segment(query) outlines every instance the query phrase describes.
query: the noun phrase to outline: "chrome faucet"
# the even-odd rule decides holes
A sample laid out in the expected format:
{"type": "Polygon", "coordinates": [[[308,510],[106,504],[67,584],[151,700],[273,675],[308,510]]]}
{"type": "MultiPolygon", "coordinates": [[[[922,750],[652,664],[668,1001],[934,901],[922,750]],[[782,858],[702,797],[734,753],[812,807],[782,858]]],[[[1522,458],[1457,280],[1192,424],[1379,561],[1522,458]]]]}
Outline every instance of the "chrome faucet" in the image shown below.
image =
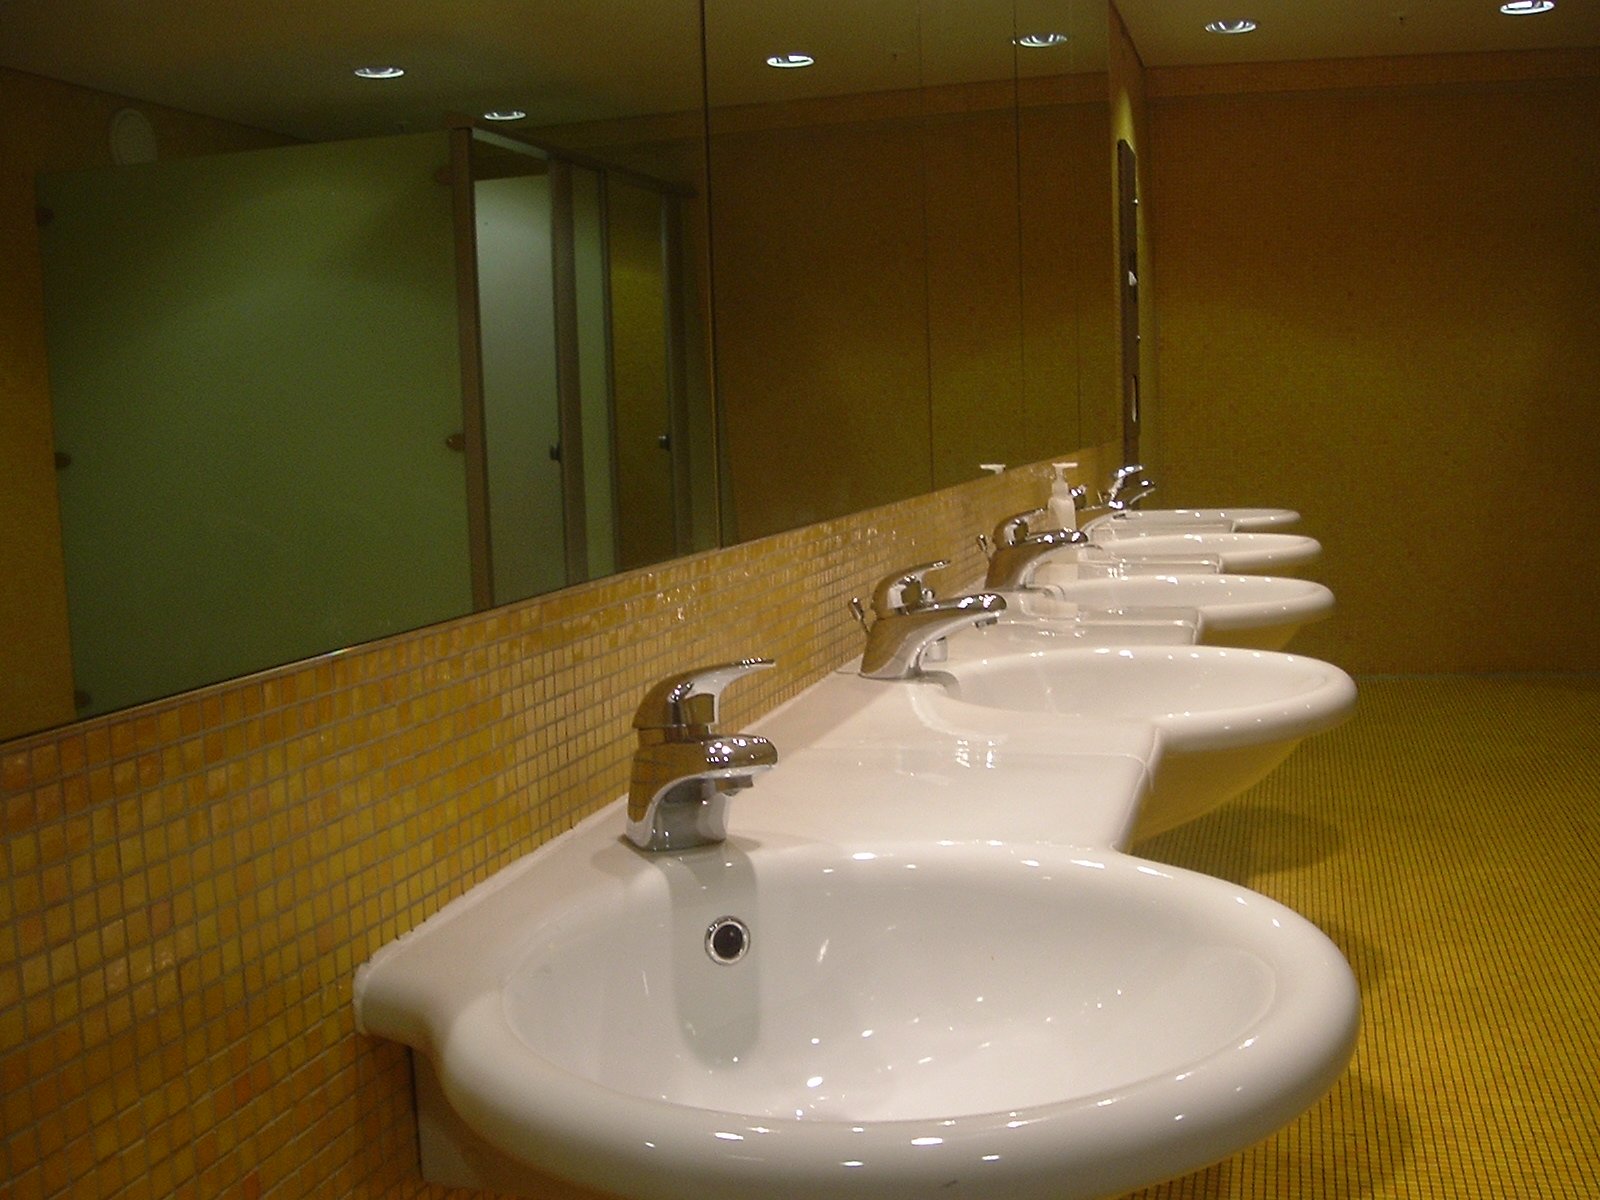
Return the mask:
{"type": "Polygon", "coordinates": [[[1044,529],[1034,530],[1041,521],[1048,519],[1048,509],[1033,509],[1007,517],[997,524],[990,539],[982,542],[990,557],[985,586],[992,589],[1017,589],[1031,586],[1034,574],[1041,560],[1059,548],[1088,543],[1088,535],[1078,530],[1044,529]]]}
{"type": "Polygon", "coordinates": [[[1066,547],[1087,544],[1090,538],[1081,530],[1056,529],[1023,534],[1007,544],[997,544],[990,558],[984,586],[991,589],[1018,589],[1032,586],[1035,574],[1041,562],[1055,552],[1066,547]]]}
{"type": "Polygon", "coordinates": [[[866,678],[890,680],[911,679],[920,673],[925,655],[951,633],[962,628],[994,624],[1006,606],[1004,598],[989,592],[940,601],[926,582],[926,574],[949,565],[947,560],[939,560],[890,574],[875,587],[872,602],[875,619],[869,623],[860,599],[851,600],[852,609],[868,634],[859,674],[866,678]]]}
{"type": "Polygon", "coordinates": [[[1133,508],[1155,490],[1155,483],[1144,475],[1144,466],[1136,464],[1131,464],[1122,467],[1113,473],[1109,487],[1100,495],[1100,507],[1110,512],[1118,512],[1133,508]],[[1124,495],[1131,486],[1135,490],[1130,494],[1124,495]]]}
{"type": "Polygon", "coordinates": [[[1000,521],[995,527],[990,539],[993,548],[1014,545],[1029,534],[1030,530],[1038,527],[1048,519],[1048,510],[1044,508],[1037,508],[1015,514],[1000,521]]]}
{"type": "Polygon", "coordinates": [[[928,575],[949,565],[949,560],[941,559],[924,563],[892,573],[884,578],[875,586],[872,598],[872,605],[875,616],[879,618],[895,616],[926,607],[937,601],[936,594],[927,581],[928,575]]]}
{"type": "Polygon", "coordinates": [[[1119,468],[1113,475],[1107,489],[1100,493],[1095,504],[1080,511],[1080,528],[1091,529],[1108,520],[1114,520],[1131,511],[1157,489],[1155,483],[1144,475],[1144,467],[1135,464],[1119,468]]]}
{"type": "Polygon", "coordinates": [[[771,659],[747,659],[673,675],[649,689],[632,720],[640,741],[633,757],[626,830],[629,840],[646,851],[678,850],[725,841],[727,796],[752,785],[754,775],[776,764],[777,749],[760,736],[717,733],[718,701],[724,688],[737,677],[775,665],[771,659]]]}

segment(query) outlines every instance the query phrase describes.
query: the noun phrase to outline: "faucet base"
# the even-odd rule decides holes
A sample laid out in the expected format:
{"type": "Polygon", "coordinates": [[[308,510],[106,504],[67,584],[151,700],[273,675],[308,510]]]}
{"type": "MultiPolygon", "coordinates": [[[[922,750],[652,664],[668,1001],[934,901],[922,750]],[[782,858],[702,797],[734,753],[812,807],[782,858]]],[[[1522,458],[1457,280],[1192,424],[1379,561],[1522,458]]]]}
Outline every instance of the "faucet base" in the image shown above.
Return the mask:
{"type": "Polygon", "coordinates": [[[720,842],[726,839],[728,793],[750,785],[749,777],[720,779],[696,778],[681,781],[666,789],[642,820],[628,819],[626,831],[628,839],[640,849],[651,852],[676,851],[720,842]]]}

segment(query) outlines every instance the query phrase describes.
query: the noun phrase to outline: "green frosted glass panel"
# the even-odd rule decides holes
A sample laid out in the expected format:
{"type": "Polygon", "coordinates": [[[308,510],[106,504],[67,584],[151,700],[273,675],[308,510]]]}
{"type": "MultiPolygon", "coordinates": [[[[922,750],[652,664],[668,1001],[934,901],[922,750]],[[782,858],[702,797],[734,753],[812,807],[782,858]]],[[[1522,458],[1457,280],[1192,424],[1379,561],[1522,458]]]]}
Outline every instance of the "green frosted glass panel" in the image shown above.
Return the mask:
{"type": "Polygon", "coordinates": [[[72,459],[60,476],[75,677],[99,711],[429,623],[470,609],[463,462],[446,440],[462,428],[450,192],[438,175],[449,159],[443,134],[302,146],[42,178],[47,333],[58,448],[72,459]]]}

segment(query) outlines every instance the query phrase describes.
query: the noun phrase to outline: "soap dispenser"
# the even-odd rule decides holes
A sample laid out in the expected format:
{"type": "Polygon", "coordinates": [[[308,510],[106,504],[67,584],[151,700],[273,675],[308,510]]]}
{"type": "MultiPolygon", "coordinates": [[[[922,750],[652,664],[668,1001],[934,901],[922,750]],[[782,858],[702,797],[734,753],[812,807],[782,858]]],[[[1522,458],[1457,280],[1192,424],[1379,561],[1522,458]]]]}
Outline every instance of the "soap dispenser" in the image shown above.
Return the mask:
{"type": "Polygon", "coordinates": [[[1053,528],[1068,530],[1077,529],[1077,499],[1082,494],[1082,489],[1075,489],[1067,478],[1067,471],[1077,469],[1077,461],[1053,463],[1054,477],[1047,506],[1053,528]]]}

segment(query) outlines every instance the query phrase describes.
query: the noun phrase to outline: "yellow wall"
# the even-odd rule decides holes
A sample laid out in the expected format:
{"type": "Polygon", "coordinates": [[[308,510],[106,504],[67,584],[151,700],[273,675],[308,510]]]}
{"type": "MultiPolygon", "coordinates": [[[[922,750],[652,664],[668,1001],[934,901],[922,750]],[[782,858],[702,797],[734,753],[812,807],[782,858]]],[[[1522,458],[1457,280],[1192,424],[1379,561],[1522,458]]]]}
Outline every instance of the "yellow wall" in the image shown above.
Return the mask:
{"type": "Polygon", "coordinates": [[[1335,591],[1341,608],[1332,621],[1305,631],[1295,648],[1361,673],[1600,668],[1600,622],[1594,618],[1600,565],[1600,488],[1596,486],[1600,422],[1600,52],[1150,72],[1154,242],[1162,379],[1158,464],[1162,495],[1171,502],[1291,505],[1325,549],[1312,573],[1335,591]]]}
{"type": "MultiPolygon", "coordinates": [[[[1048,470],[1038,466],[737,547],[621,576],[0,746],[0,1166],[11,1200],[70,1194],[102,1197],[399,1196],[419,1193],[409,1071],[402,1047],[355,1034],[350,999],[354,967],[464,890],[625,792],[635,706],[648,685],[676,669],[753,654],[775,656],[779,665],[729,693],[724,713],[731,728],[791,697],[859,650],[860,636],[845,601],[904,564],[948,556],[960,581],[981,571],[973,537],[1004,514],[1044,502],[1048,470]]],[[[1079,449],[1083,480],[1101,477],[1101,454],[1079,449]]]]}
{"type": "Polygon", "coordinates": [[[1024,87],[982,85],[720,110],[711,115],[710,168],[717,385],[737,536],[755,536],[890,501],[973,476],[982,461],[1027,462],[1080,440],[1080,407],[1098,402],[1107,372],[1100,348],[1109,336],[1105,297],[1112,268],[1106,194],[1106,82],[1095,74],[1031,81],[1024,87]]]}
{"type": "Polygon", "coordinates": [[[1025,88],[1018,116],[1020,171],[1025,412],[1020,426],[1029,439],[1015,453],[1016,461],[1027,461],[1069,440],[1092,445],[1116,440],[1120,432],[1116,377],[1116,296],[1106,282],[1116,274],[1112,213],[1106,203],[1114,179],[1105,145],[1110,135],[1107,75],[1098,73],[1045,80],[1052,90],[1042,95],[1025,88]],[[1056,414],[1061,403],[1075,399],[1077,439],[1063,439],[1056,414]]]}
{"type": "MultiPolygon", "coordinates": [[[[0,729],[36,728],[72,719],[74,712],[63,561],[61,551],[42,309],[42,285],[34,182],[37,174],[111,165],[108,129],[110,117],[130,101],[0,68],[0,286],[0,564],[0,719],[0,729]]],[[[282,138],[140,103],[153,128],[163,157],[280,144],[282,138]]]]}
{"type": "Polygon", "coordinates": [[[666,285],[661,242],[661,195],[618,178],[608,184],[605,206],[609,276],[611,366],[617,519],[617,560],[623,568],[664,560],[678,552],[673,508],[672,459],[656,441],[671,428],[668,382],[671,368],[665,305],[666,285]]]}

